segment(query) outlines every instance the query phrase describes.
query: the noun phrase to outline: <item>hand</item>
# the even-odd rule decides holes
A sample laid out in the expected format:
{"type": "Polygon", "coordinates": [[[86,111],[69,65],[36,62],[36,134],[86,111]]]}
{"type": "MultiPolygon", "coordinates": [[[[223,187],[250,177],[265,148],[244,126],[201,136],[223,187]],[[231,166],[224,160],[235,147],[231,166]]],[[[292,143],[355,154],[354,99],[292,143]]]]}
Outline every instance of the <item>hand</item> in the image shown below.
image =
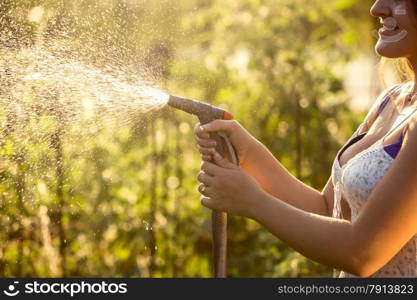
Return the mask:
{"type": "Polygon", "coordinates": [[[254,178],[241,168],[227,161],[217,153],[214,154],[214,163],[208,162],[203,162],[200,172],[197,179],[201,182],[198,188],[199,192],[202,194],[201,201],[203,205],[214,210],[223,211],[231,214],[253,218],[253,214],[254,206],[258,204],[260,197],[264,192],[254,178]]]}
{"type": "Polygon", "coordinates": [[[198,148],[204,161],[211,161],[215,152],[216,143],[215,140],[211,139],[209,133],[221,131],[225,133],[236,150],[240,166],[244,167],[244,166],[248,159],[248,155],[253,151],[249,151],[249,149],[257,144],[257,140],[235,120],[216,120],[202,126],[198,123],[195,127],[195,136],[198,148]]]}

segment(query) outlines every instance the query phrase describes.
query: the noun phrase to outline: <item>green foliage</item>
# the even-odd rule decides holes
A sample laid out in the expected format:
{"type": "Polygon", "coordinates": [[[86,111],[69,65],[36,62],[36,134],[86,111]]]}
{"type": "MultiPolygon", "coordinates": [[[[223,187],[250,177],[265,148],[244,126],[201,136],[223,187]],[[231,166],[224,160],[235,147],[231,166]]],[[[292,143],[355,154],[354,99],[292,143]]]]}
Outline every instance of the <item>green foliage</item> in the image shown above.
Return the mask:
{"type": "MultiPolygon", "coordinates": [[[[2,53],[33,47],[44,41],[69,46],[79,59],[94,64],[143,72],[169,91],[227,107],[244,126],[270,149],[290,172],[316,189],[321,189],[329,178],[331,162],[341,142],[351,135],[360,118],[348,110],[348,97],[343,88],[343,79],[337,71],[357,54],[371,47],[369,37],[357,34],[372,24],[367,16],[371,1],[342,0],[276,0],[254,1],[193,0],[179,1],[79,0],[3,1],[0,5],[1,41],[8,41],[4,34],[13,32],[13,43],[1,43],[2,53]],[[45,12],[38,22],[28,22],[25,17],[34,6],[41,6],[45,12]],[[338,131],[338,137],[329,134],[329,128],[338,131]]],[[[164,109],[147,118],[139,115],[135,124],[114,127],[109,123],[90,129],[86,123],[73,127],[60,123],[53,111],[40,107],[26,118],[18,119],[18,108],[8,104],[12,98],[13,82],[2,76],[1,99],[0,178],[0,224],[5,230],[0,232],[0,276],[100,276],[211,277],[211,247],[210,212],[200,206],[196,177],[201,162],[193,140],[193,127],[196,121],[193,117],[164,109]],[[79,136],[80,128],[92,131],[79,136]]],[[[253,221],[237,217],[229,217],[229,277],[309,277],[331,276],[331,268],[311,261],[291,249],[253,221]]],[[[25,107],[35,109],[41,101],[35,92],[25,96],[25,107]]]]}

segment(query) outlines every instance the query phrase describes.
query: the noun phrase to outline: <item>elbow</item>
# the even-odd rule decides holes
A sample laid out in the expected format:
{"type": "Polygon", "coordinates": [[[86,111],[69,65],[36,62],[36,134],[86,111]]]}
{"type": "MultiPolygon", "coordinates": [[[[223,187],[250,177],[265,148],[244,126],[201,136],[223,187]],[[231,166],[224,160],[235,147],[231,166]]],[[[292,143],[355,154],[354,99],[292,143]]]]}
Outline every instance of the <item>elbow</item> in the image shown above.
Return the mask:
{"type": "Polygon", "coordinates": [[[344,265],[341,269],[346,272],[355,276],[360,277],[368,277],[373,274],[373,272],[366,263],[365,263],[361,260],[351,257],[351,258],[347,263],[346,261],[344,265]]]}
{"type": "Polygon", "coordinates": [[[347,272],[359,277],[368,277],[375,273],[378,269],[377,265],[370,255],[353,255],[351,261],[350,259],[349,268],[351,270],[347,270],[347,272]]]}
{"type": "Polygon", "coordinates": [[[363,277],[368,277],[372,275],[377,272],[377,271],[383,267],[383,264],[382,264],[375,259],[375,256],[371,256],[373,257],[368,257],[361,260],[356,266],[355,270],[356,276],[363,277]]]}
{"type": "Polygon", "coordinates": [[[352,230],[350,237],[350,243],[351,247],[347,253],[349,258],[345,266],[346,266],[345,271],[353,275],[360,277],[368,277],[375,273],[381,266],[378,261],[378,254],[371,251],[365,245],[354,238],[355,236],[352,230]]]}
{"type": "Polygon", "coordinates": [[[359,277],[367,277],[371,276],[374,272],[373,270],[365,265],[361,265],[363,266],[355,266],[352,270],[351,274],[352,274],[359,277]]]}
{"type": "Polygon", "coordinates": [[[347,260],[344,261],[343,266],[340,267],[340,269],[346,272],[355,276],[362,277],[364,277],[365,273],[365,271],[359,260],[357,259],[353,256],[349,256],[347,260]]]}
{"type": "Polygon", "coordinates": [[[362,268],[364,267],[357,269],[355,273],[353,274],[356,276],[365,278],[370,276],[375,273],[375,270],[368,268],[362,268]]]}

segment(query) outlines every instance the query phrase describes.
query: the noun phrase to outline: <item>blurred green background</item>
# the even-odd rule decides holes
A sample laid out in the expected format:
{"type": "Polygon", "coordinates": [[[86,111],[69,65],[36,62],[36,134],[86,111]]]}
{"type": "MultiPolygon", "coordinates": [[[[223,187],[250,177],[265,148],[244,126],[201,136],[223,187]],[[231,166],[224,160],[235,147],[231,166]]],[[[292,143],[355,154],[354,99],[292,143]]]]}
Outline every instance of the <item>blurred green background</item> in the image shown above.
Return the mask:
{"type": "MultiPolygon", "coordinates": [[[[369,15],[372,0],[179,0],[1,0],[0,5],[0,61],[40,45],[65,44],[78,59],[95,64],[127,67],[151,78],[158,86],[172,93],[194,98],[227,108],[257,138],[265,144],[292,174],[320,191],[329,177],[331,164],[338,149],[353,132],[380,88],[375,70],[378,59],[373,50],[375,38],[371,35],[377,21],[369,15]]],[[[123,126],[101,126],[94,135],[73,136],[50,110],[17,119],[19,106],[7,106],[14,97],[13,69],[1,71],[0,109],[0,276],[37,277],[55,276],[108,277],[211,277],[211,245],[210,212],[200,204],[196,178],[200,165],[200,158],[194,142],[193,129],[196,119],[183,113],[164,109],[123,126]]],[[[332,277],[332,268],[311,261],[289,248],[255,222],[239,217],[229,217],[229,277],[332,277]]],[[[35,91],[29,98],[32,106],[38,99],[35,91]]],[[[65,93],[57,96],[65,100],[65,93]]]]}

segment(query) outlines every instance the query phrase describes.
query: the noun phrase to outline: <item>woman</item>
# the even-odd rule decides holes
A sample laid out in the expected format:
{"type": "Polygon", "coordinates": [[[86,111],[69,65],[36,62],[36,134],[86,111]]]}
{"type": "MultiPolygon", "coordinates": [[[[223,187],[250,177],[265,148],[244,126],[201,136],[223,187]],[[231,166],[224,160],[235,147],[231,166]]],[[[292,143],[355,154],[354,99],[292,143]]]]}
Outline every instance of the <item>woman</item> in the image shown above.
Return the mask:
{"type": "MultiPolygon", "coordinates": [[[[333,164],[331,176],[322,192],[313,189],[293,177],[274,157],[266,148],[235,121],[217,120],[203,126],[196,126],[196,140],[204,161],[198,176],[202,204],[206,207],[254,219],[291,247],[308,258],[340,270],[340,277],[417,277],[417,158],[417,86],[414,80],[388,88],[377,99],[364,121],[337,155],[333,164]],[[209,132],[222,131],[227,134],[237,151],[240,163],[239,167],[224,160],[214,151],[215,142],[209,138],[209,132]]],[[[392,58],[405,58],[416,79],[417,67],[417,1],[377,0],[371,10],[371,14],[381,20],[382,25],[375,51],[382,56],[392,58]]]]}

